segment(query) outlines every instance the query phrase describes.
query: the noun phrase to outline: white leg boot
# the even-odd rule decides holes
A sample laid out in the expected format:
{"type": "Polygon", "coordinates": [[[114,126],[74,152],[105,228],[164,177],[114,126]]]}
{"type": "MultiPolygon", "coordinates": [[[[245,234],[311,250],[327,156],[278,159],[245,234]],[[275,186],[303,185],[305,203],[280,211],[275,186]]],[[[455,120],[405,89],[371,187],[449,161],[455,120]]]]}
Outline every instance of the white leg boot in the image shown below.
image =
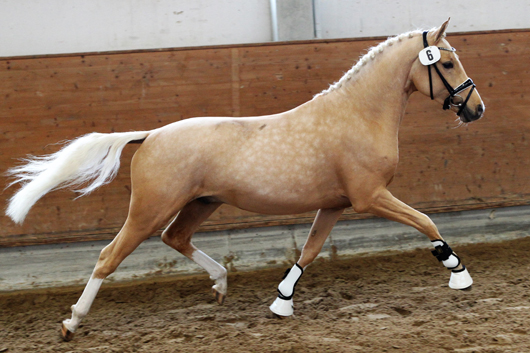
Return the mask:
{"type": "Polygon", "coordinates": [[[67,319],[63,321],[62,332],[64,340],[69,340],[73,338],[73,335],[80,324],[82,319],[86,316],[96,296],[103,281],[102,279],[91,277],[86,286],[81,296],[76,304],[71,307],[72,311],[72,315],[71,319],[67,319]]]}
{"type": "Polygon", "coordinates": [[[294,311],[292,298],[294,294],[294,289],[298,281],[303,273],[303,269],[296,263],[286,274],[283,280],[278,287],[278,296],[272,304],[271,303],[270,310],[275,314],[281,316],[291,316],[294,311]]]}
{"type": "Polygon", "coordinates": [[[449,283],[449,287],[453,289],[460,289],[460,290],[468,288],[472,285],[473,281],[466,267],[462,263],[462,268],[458,270],[455,269],[461,265],[460,258],[453,252],[446,242],[440,240],[431,241],[436,250],[432,251],[432,252],[435,257],[444,264],[445,267],[452,270],[451,277],[449,283]]]}

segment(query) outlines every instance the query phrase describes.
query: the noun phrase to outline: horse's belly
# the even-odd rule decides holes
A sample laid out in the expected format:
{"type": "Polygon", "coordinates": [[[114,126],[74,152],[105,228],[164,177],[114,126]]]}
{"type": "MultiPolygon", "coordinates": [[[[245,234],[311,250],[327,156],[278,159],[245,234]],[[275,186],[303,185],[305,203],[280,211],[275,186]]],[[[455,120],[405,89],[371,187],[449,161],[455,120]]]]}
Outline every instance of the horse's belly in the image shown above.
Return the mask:
{"type": "Polygon", "coordinates": [[[330,208],[347,207],[351,205],[348,199],[335,187],[331,185],[327,188],[319,183],[319,185],[305,185],[285,183],[264,183],[253,185],[247,185],[240,183],[237,187],[226,189],[228,192],[222,192],[216,195],[218,199],[226,203],[250,212],[279,215],[290,214],[297,214],[325,208],[330,208]]]}
{"type": "Polygon", "coordinates": [[[296,153],[291,149],[274,151],[254,149],[251,153],[246,151],[232,159],[232,163],[226,164],[216,163],[207,177],[213,192],[222,192],[225,202],[249,211],[268,214],[295,214],[323,208],[338,207],[345,203],[339,179],[331,165],[326,160],[323,154],[301,148],[296,153]]]}
{"type": "Polygon", "coordinates": [[[347,199],[325,200],[314,200],[314,202],[296,202],[275,199],[275,200],[256,198],[252,200],[242,200],[232,205],[242,209],[251,212],[263,214],[278,215],[283,215],[298,214],[313,211],[320,209],[335,208],[345,208],[351,206],[351,204],[347,199]]]}

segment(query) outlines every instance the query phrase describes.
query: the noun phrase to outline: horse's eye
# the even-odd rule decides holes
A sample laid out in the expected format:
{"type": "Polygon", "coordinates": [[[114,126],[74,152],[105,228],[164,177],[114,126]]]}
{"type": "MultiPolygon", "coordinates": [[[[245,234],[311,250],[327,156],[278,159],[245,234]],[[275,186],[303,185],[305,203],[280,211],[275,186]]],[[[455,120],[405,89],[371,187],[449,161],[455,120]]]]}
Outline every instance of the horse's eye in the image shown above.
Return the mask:
{"type": "Polygon", "coordinates": [[[445,69],[452,69],[454,66],[452,62],[450,61],[448,62],[446,62],[442,64],[445,69]]]}

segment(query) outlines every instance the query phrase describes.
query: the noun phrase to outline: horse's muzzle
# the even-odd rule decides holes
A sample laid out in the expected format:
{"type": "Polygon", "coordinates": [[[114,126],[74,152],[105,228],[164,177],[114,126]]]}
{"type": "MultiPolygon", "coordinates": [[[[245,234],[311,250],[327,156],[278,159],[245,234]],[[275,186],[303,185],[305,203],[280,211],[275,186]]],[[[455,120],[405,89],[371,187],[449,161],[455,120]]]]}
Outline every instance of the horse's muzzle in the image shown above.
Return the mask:
{"type": "Polygon", "coordinates": [[[479,104],[474,108],[476,109],[470,109],[470,107],[466,107],[462,112],[460,116],[460,120],[465,123],[467,123],[478,120],[479,119],[483,116],[485,108],[484,108],[483,104],[479,104]]]}

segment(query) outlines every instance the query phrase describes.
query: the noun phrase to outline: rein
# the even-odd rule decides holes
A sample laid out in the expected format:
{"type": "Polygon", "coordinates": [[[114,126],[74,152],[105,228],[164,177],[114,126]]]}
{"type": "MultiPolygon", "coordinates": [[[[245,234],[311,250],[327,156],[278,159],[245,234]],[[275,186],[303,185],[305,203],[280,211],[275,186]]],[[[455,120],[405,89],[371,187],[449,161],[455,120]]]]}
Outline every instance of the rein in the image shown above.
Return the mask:
{"type": "MultiPolygon", "coordinates": [[[[457,113],[459,117],[466,106],[469,99],[476,86],[470,77],[457,87],[454,90],[441,73],[436,64],[439,58],[435,61],[431,61],[427,64],[423,64],[428,67],[431,100],[434,100],[431,67],[433,66],[445,87],[448,91],[449,95],[444,102],[443,109],[446,110],[452,106],[460,108],[457,113]],[[458,94],[470,87],[471,88],[465,100],[458,94]]],[[[427,37],[428,31],[423,31],[423,39],[424,49],[429,60],[433,60],[433,54],[426,48],[430,48],[428,44],[427,37]]],[[[457,50],[451,47],[451,49],[440,47],[432,47],[441,50],[454,52],[457,50]]]]}

